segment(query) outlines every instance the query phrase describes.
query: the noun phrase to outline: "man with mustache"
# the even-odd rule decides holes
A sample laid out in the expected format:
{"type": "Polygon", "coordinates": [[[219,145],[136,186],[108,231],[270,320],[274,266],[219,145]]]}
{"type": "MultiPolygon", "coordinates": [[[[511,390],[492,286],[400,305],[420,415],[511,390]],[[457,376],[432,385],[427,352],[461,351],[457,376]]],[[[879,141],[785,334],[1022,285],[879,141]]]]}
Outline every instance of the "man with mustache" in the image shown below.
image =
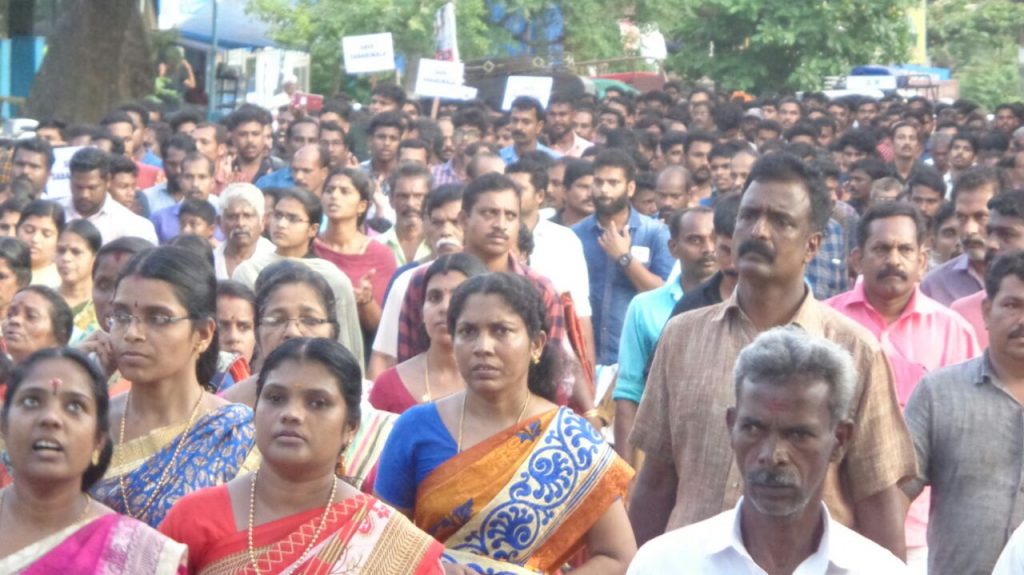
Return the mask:
{"type": "Polygon", "coordinates": [[[559,153],[539,142],[538,138],[544,131],[545,121],[544,123],[545,113],[543,105],[535,98],[528,96],[521,96],[514,99],[511,105],[510,122],[511,133],[513,144],[500,150],[500,156],[507,165],[518,161],[519,157],[529,152],[539,151],[544,153],[553,159],[561,157],[559,153]]]}
{"type": "Polygon", "coordinates": [[[687,312],[669,321],[662,333],[629,441],[646,454],[635,485],[628,513],[639,543],[671,530],[707,519],[734,505],[741,494],[741,472],[732,461],[729,434],[715,422],[736,397],[727,382],[739,352],[759,334],[779,325],[798,324],[812,336],[828,338],[852,354],[857,371],[853,408],[848,417],[858,426],[842,457],[829,467],[822,498],[835,519],[900,556],[904,553],[903,519],[898,485],[916,471],[912,446],[896,400],[892,375],[881,347],[865,330],[813,298],[804,279],[804,268],[818,251],[833,202],[818,173],[793,155],[773,153],[761,157],[753,168],[739,208],[733,239],[738,248],[736,266],[740,276],[734,293],[723,303],[687,312]]]}
{"type": "Polygon", "coordinates": [[[526,229],[531,232],[534,244],[533,250],[528,256],[527,266],[551,280],[559,295],[568,294],[573,303],[575,315],[579,322],[582,339],[586,344],[588,357],[594,357],[594,343],[587,266],[581,242],[571,229],[542,218],[540,211],[549,187],[549,181],[546,163],[526,157],[506,167],[506,173],[518,187],[521,194],[520,219],[526,229]]]}
{"type": "Polygon", "coordinates": [[[673,309],[670,318],[692,310],[720,303],[731,296],[738,279],[738,273],[736,269],[732,237],[735,229],[737,213],[741,199],[740,194],[731,194],[717,200],[714,207],[713,222],[715,245],[715,256],[717,271],[708,279],[695,288],[685,293],[673,309]]]}
{"type": "Polygon", "coordinates": [[[143,190],[151,216],[180,202],[186,195],[181,183],[182,169],[185,157],[197,151],[194,139],[186,134],[173,134],[162,141],[164,181],[143,190]]]}
{"type": "MultiPolygon", "coordinates": [[[[986,227],[986,265],[990,265],[995,258],[1009,252],[1024,249],[1024,190],[1001,193],[988,201],[989,218],[986,227]]],[[[981,349],[987,348],[989,343],[983,315],[983,304],[986,295],[984,289],[956,300],[951,304],[950,308],[965,318],[974,328],[981,349]]]]}
{"type": "Polygon", "coordinates": [[[677,302],[687,293],[695,290],[717,270],[713,221],[713,212],[709,207],[698,206],[673,213],[668,222],[670,233],[668,248],[672,256],[679,261],[681,271],[678,281],[671,281],[661,287],[639,294],[630,302],[626,311],[619,347],[618,360],[619,368],[613,396],[616,404],[615,415],[616,451],[631,465],[635,465],[632,451],[629,447],[628,438],[643,393],[646,370],[663,328],[677,302]]]}
{"type": "Polygon", "coordinates": [[[395,213],[395,224],[376,239],[383,243],[394,253],[398,268],[410,262],[422,260],[430,256],[431,250],[425,241],[423,214],[422,208],[426,197],[431,188],[431,171],[424,166],[412,163],[406,163],[399,166],[391,179],[391,187],[392,191],[390,201],[395,213]]]}
{"type": "Polygon", "coordinates": [[[592,189],[593,177],[593,164],[587,160],[570,159],[566,160],[563,183],[565,190],[563,205],[550,220],[556,224],[571,227],[586,218],[594,212],[594,206],[592,189]]]}
{"type": "Polygon", "coordinates": [[[658,218],[667,223],[672,214],[680,210],[698,204],[691,198],[692,179],[688,170],[682,166],[670,165],[659,173],[656,181],[655,196],[658,218]]]}
{"type": "Polygon", "coordinates": [[[576,111],[574,99],[566,95],[553,95],[549,101],[546,119],[546,132],[552,149],[565,156],[580,158],[585,150],[594,144],[575,133],[573,123],[574,115],[576,111]]]}
{"type": "Polygon", "coordinates": [[[919,164],[919,158],[922,150],[917,123],[913,120],[897,122],[890,131],[893,142],[893,170],[901,183],[906,184],[919,164]]]}
{"type": "Polygon", "coordinates": [[[253,183],[265,175],[273,171],[273,165],[267,154],[267,143],[265,132],[273,121],[269,112],[253,104],[243,104],[229,115],[225,120],[235,152],[232,168],[231,181],[253,183]]]}
{"type": "MultiPolygon", "coordinates": [[[[921,378],[928,372],[972,358],[980,352],[973,328],[958,314],[922,293],[917,284],[927,266],[927,251],[924,245],[927,228],[923,217],[913,205],[901,202],[878,204],[867,210],[858,223],[858,247],[853,250],[851,258],[861,271],[862,279],[852,290],[829,299],[825,302],[847,317],[867,328],[883,347],[892,368],[899,404],[904,406],[921,378]]],[[[927,559],[926,529],[928,516],[927,497],[919,499],[911,509],[906,524],[908,562],[924,570],[927,559]]]]}
{"type": "Polygon", "coordinates": [[[11,167],[11,190],[15,189],[14,183],[19,180],[29,183],[32,190],[32,199],[41,199],[46,193],[46,188],[55,159],[51,146],[47,141],[40,138],[34,138],[23,140],[19,140],[14,144],[11,167]]]}
{"type": "MultiPolygon", "coordinates": [[[[182,204],[187,198],[209,203],[214,210],[219,209],[219,197],[211,194],[215,183],[215,166],[209,158],[197,152],[191,152],[180,161],[179,173],[176,177],[178,187],[183,195],[177,203],[163,208],[155,212],[150,216],[161,244],[165,244],[181,233],[179,220],[182,204]]],[[[165,161],[165,168],[172,163],[172,161],[165,161]]],[[[223,239],[223,235],[217,239],[223,239]]]]}
{"type": "Polygon", "coordinates": [[[890,552],[834,519],[827,504],[828,481],[834,465],[854,443],[854,422],[847,417],[856,402],[856,365],[845,349],[819,336],[812,336],[796,326],[777,327],[760,335],[739,354],[733,373],[735,404],[726,411],[725,433],[735,459],[737,482],[742,475],[743,498],[732,508],[703,521],[662,535],[641,547],[630,566],[628,575],[655,575],[678,572],[682,566],[687,573],[735,575],[774,573],[812,573],[835,575],[842,573],[906,574],[906,566],[890,552]]]}
{"type": "Polygon", "coordinates": [[[668,248],[669,231],[661,222],[640,214],[631,208],[630,199],[635,192],[637,168],[631,156],[625,150],[612,148],[599,152],[594,161],[592,190],[595,213],[582,220],[572,228],[583,244],[590,283],[590,300],[596,349],[596,365],[609,366],[617,363],[619,344],[628,303],[639,293],[662,287],[675,262],[668,248]]]}
{"type": "Polygon", "coordinates": [[[691,132],[687,134],[684,148],[685,160],[685,166],[689,172],[692,180],[689,193],[691,205],[694,205],[701,200],[712,197],[713,190],[710,154],[717,141],[713,134],[705,132],[691,132]]]}
{"type": "Polygon", "coordinates": [[[225,188],[220,197],[222,211],[220,216],[221,228],[226,240],[218,245],[214,250],[215,273],[218,280],[230,280],[236,268],[243,262],[257,256],[262,256],[274,253],[276,248],[270,240],[262,236],[264,225],[264,214],[266,205],[263,193],[252,184],[236,183],[225,188]]]}
{"type": "Polygon", "coordinates": [[[952,184],[956,184],[961,176],[975,164],[979,149],[979,140],[978,136],[970,132],[958,131],[951,139],[948,162],[949,166],[949,170],[948,175],[952,184]]]}
{"type": "Polygon", "coordinates": [[[983,278],[986,268],[986,228],[989,218],[988,202],[1002,191],[1002,184],[998,173],[992,168],[977,167],[965,172],[956,183],[954,190],[954,204],[959,236],[964,253],[929,272],[922,281],[921,288],[923,293],[945,305],[949,306],[956,300],[980,291],[983,287],[983,278]]]}
{"type": "Polygon", "coordinates": [[[463,230],[459,218],[461,207],[463,186],[459,184],[445,184],[434,188],[427,195],[423,203],[424,230],[425,240],[432,252],[426,257],[410,262],[396,270],[387,291],[368,366],[368,376],[371,380],[396,364],[399,316],[408,286],[417,268],[429,265],[437,257],[463,251],[463,230]]]}
{"type": "Polygon", "coordinates": [[[1024,516],[1020,469],[1024,468],[1024,443],[1021,439],[1021,406],[1024,401],[1024,286],[1024,253],[1016,251],[997,257],[986,272],[983,312],[990,345],[981,356],[926,375],[915,389],[906,406],[906,419],[916,450],[918,465],[914,479],[901,485],[909,500],[915,500],[926,485],[931,487],[931,510],[928,533],[929,558],[928,572],[933,575],[990,574],[1011,533],[1020,525],[1024,516]]]}

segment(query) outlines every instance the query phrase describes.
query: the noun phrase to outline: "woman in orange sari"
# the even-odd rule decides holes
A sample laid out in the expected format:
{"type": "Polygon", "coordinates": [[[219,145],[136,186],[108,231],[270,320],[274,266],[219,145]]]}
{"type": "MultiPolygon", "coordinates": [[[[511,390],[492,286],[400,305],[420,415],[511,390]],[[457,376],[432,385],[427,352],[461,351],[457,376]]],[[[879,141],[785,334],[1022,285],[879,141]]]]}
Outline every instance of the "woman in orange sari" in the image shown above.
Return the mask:
{"type": "Polygon", "coordinates": [[[466,383],[466,391],[411,408],[400,416],[382,454],[376,485],[377,496],[413,518],[416,525],[445,544],[449,572],[526,574],[558,572],[570,559],[578,559],[577,573],[623,574],[637,547],[621,500],[633,473],[586,420],[554,404],[556,382],[555,350],[546,347],[544,306],[540,295],[528,280],[518,275],[494,273],[471,278],[454,290],[448,310],[449,331],[453,334],[456,363],[466,383]]]}
{"type": "Polygon", "coordinates": [[[255,408],[256,442],[264,458],[260,468],[223,485],[187,495],[172,508],[159,530],[189,547],[189,568],[191,573],[214,574],[338,573],[440,575],[442,545],[417,529],[404,516],[335,476],[336,463],[360,424],[361,372],[356,358],[338,342],[325,338],[294,338],[283,343],[266,358],[257,381],[257,399],[255,408]]]}

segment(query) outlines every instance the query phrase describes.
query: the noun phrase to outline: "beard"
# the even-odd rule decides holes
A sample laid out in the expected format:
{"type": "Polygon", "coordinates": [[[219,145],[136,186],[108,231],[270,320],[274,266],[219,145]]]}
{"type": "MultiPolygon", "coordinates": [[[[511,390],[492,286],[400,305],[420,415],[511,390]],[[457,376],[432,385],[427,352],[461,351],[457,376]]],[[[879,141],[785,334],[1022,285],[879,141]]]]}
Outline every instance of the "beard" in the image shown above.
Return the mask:
{"type": "Polygon", "coordinates": [[[613,215],[621,212],[629,206],[629,199],[624,193],[623,195],[613,200],[606,200],[594,198],[593,202],[595,211],[598,215],[613,215]]]}

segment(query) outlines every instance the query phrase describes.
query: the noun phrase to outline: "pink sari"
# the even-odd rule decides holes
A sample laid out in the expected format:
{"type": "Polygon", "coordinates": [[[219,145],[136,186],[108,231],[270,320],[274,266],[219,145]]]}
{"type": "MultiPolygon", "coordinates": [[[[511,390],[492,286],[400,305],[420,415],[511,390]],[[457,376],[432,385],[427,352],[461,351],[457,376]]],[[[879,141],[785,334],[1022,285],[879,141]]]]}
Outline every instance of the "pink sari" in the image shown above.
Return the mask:
{"type": "Polygon", "coordinates": [[[116,514],[107,514],[84,523],[73,525],[0,561],[0,572],[21,575],[89,575],[99,573],[129,573],[135,575],[187,575],[186,547],[169,539],[141,522],[116,514]]]}

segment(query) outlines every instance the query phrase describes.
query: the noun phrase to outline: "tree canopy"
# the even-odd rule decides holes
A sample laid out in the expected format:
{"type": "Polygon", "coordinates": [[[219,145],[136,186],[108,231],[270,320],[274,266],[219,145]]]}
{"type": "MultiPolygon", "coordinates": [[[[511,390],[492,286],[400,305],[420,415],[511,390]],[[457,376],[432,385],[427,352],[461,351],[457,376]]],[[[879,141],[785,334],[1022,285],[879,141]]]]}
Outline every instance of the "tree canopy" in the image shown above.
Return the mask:
{"type": "Polygon", "coordinates": [[[1024,99],[1024,79],[1018,65],[1018,44],[1024,44],[1024,2],[1009,0],[984,0],[969,4],[960,0],[937,0],[929,5],[929,53],[935,65],[952,68],[955,79],[959,79],[962,97],[976,101],[991,110],[996,104],[1024,99]]]}
{"type": "Polygon", "coordinates": [[[877,0],[870,2],[855,0],[680,0],[675,16],[658,20],[674,23],[670,29],[661,29],[668,36],[679,39],[683,47],[670,61],[670,67],[685,77],[696,79],[706,76],[727,89],[739,89],[756,92],[808,90],[820,88],[826,75],[844,75],[851,67],[864,64],[899,62],[906,56],[910,45],[909,23],[905,11],[914,0],[877,0]]]}

